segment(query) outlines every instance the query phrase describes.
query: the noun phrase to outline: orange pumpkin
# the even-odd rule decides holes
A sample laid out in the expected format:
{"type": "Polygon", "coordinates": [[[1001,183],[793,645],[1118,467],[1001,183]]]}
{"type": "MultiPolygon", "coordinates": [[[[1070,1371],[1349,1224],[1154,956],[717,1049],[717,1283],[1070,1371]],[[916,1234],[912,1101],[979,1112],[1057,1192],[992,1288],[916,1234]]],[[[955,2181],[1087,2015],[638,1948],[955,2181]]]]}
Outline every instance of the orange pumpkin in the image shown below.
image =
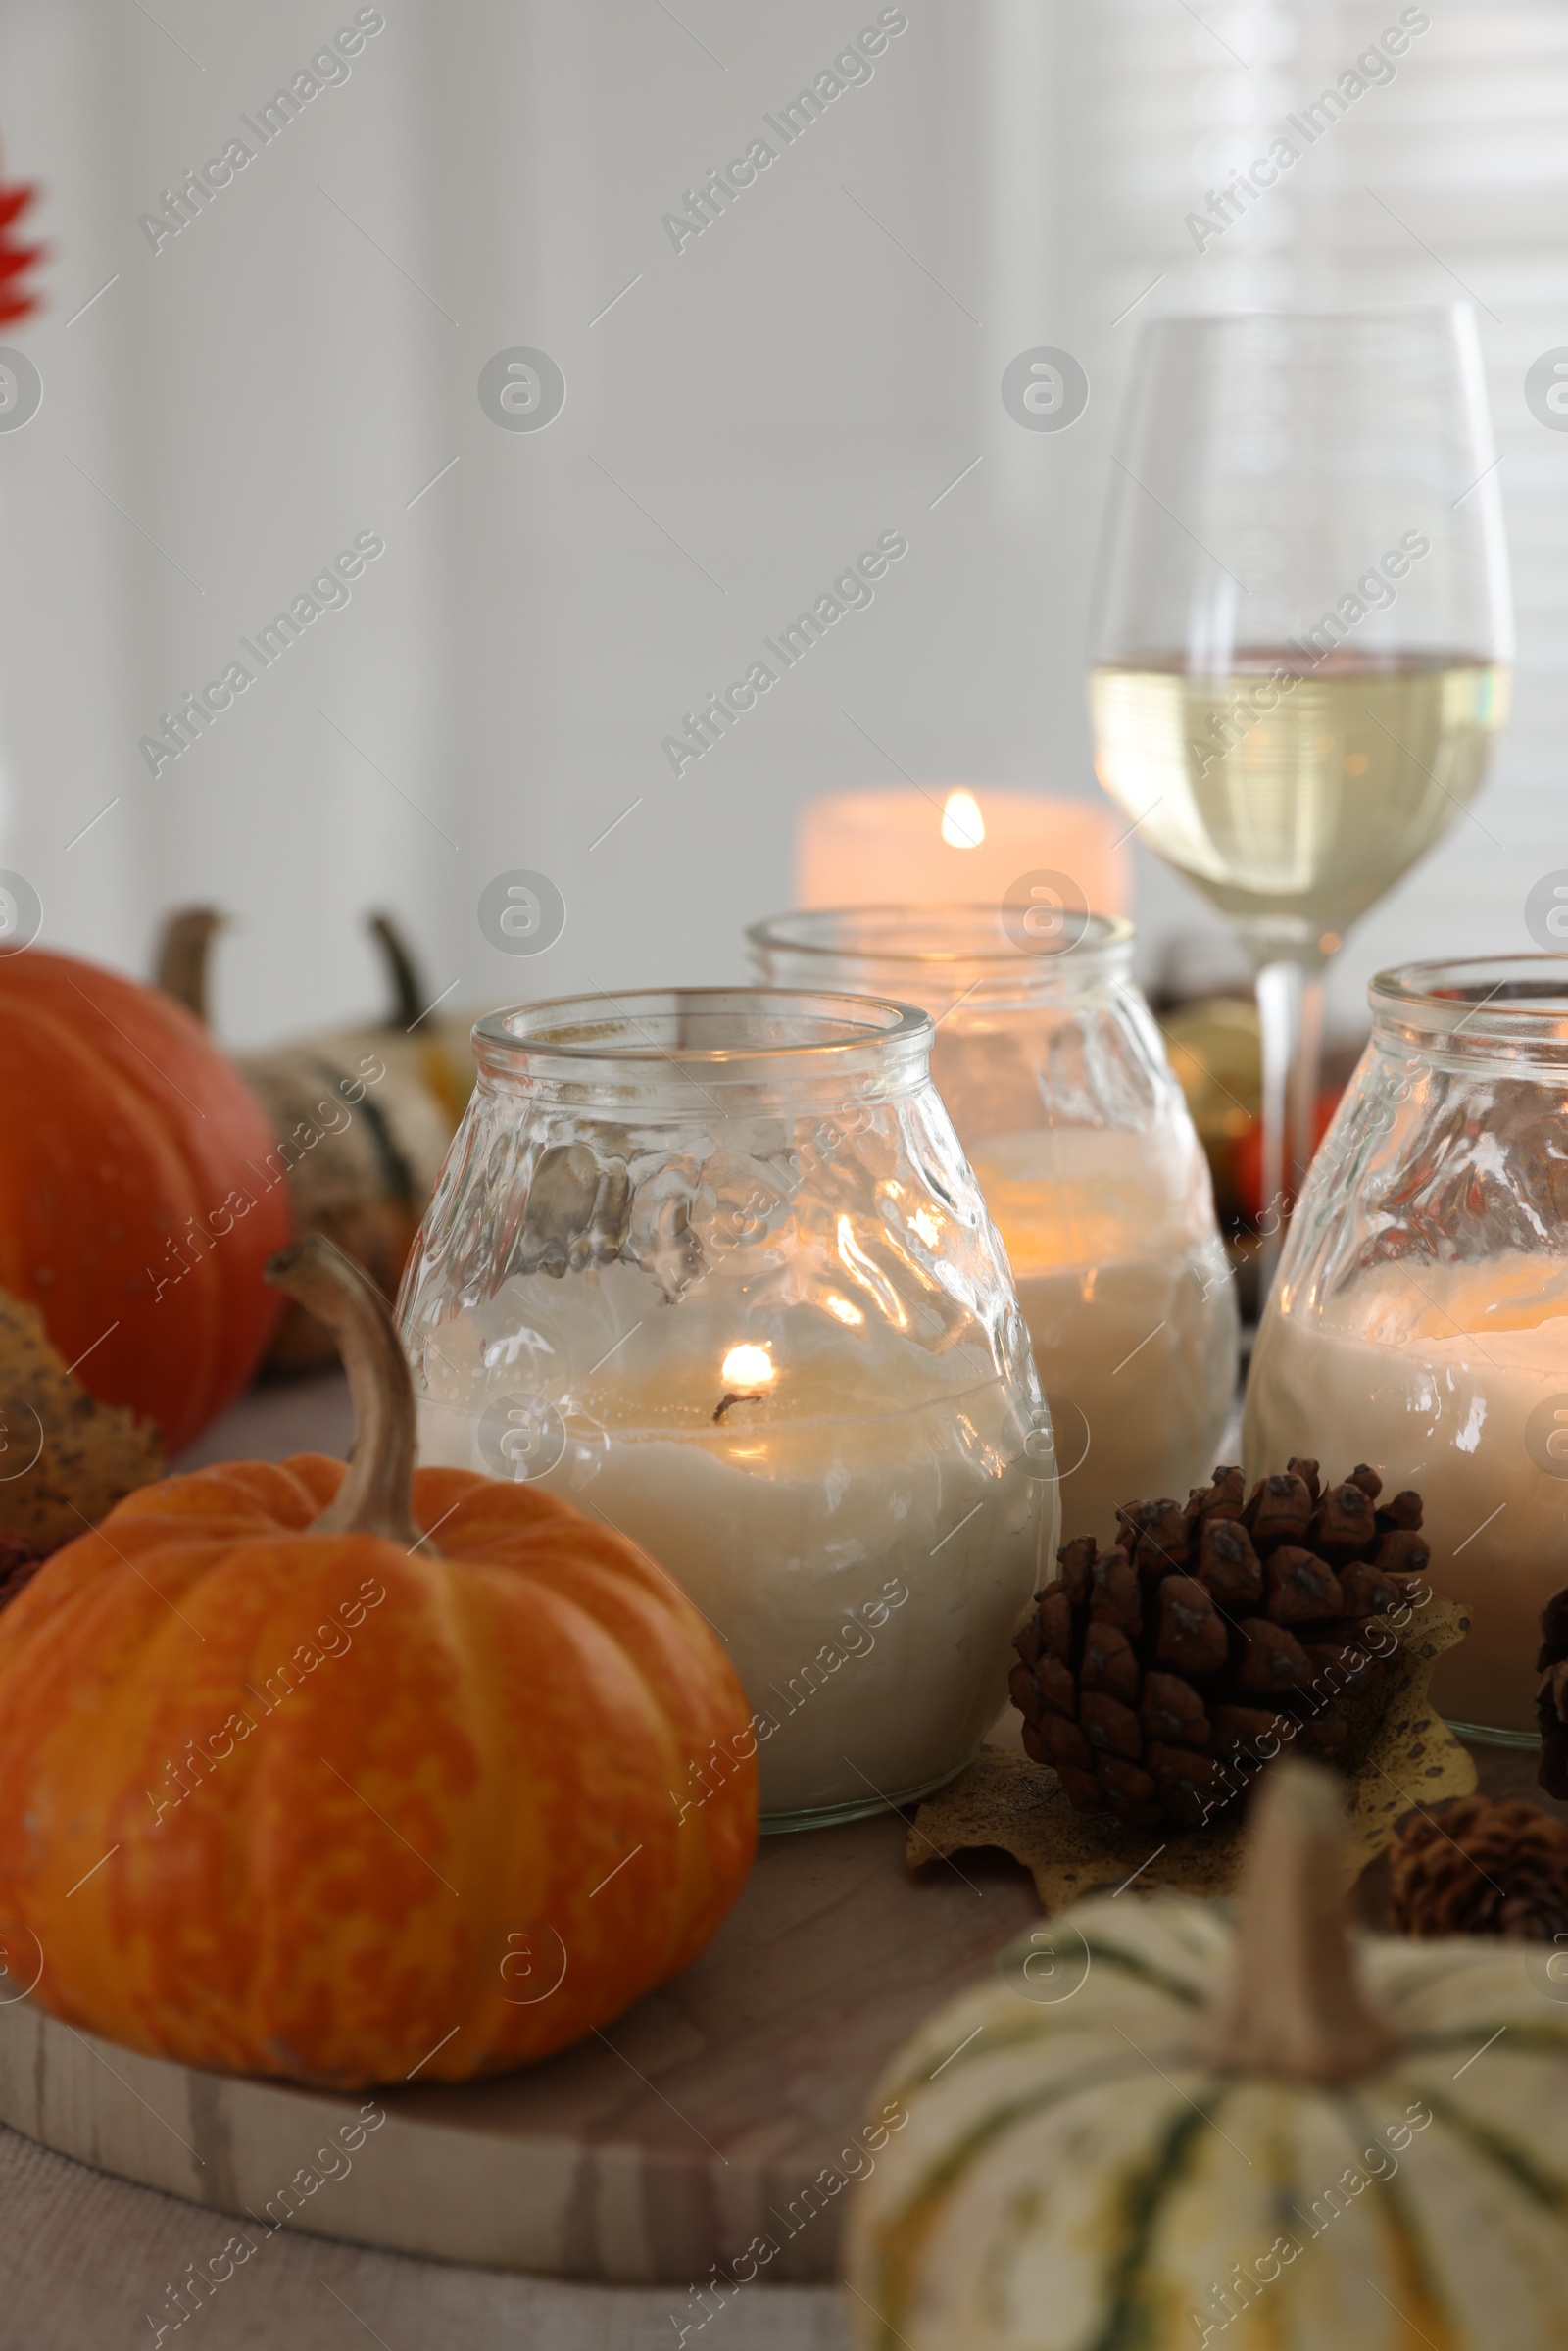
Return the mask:
{"type": "Polygon", "coordinates": [[[758,1799],[750,1711],[718,1640],[672,1581],[625,1539],[538,1491],[446,1468],[413,1472],[413,1394],[388,1310],[367,1275],[317,1236],[277,1259],[276,1277],[340,1336],[360,1431],[352,1468],[319,1456],[223,1465],[143,1488],[48,1562],[0,1617],[0,1922],[14,1974],[38,1954],[37,2001],[69,2023],[147,2052],[212,2067],[347,2084],[480,2076],[548,2054],[608,2021],[695,1957],[742,1889],[756,1845],[758,1799]]]}
{"type": "Polygon", "coordinates": [[[37,1305],[55,1347],[96,1398],[151,1418],[171,1453],[188,1444],[245,1386],[266,1345],[280,1303],[262,1284],[262,1268],[292,1229],[282,1170],[268,1167],[272,1134],[248,1087],[192,1017],[164,994],[74,958],[33,949],[0,955],[0,1098],[12,1107],[0,1124],[0,1287],[37,1305]]]}

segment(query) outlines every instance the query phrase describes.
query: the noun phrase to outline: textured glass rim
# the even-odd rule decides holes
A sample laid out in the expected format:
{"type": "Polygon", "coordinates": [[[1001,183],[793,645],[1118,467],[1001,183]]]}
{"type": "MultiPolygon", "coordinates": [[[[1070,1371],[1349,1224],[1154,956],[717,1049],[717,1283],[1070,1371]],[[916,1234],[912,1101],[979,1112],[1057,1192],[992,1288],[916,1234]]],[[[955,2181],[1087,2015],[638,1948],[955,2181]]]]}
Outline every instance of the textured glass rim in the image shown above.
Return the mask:
{"type": "Polygon", "coordinates": [[[1374,976],[1367,994],[1375,1018],[1428,1031],[1464,1043],[1550,1046],[1568,1062],[1568,955],[1538,953],[1417,961],[1388,968],[1374,976]]]}
{"type": "Polygon", "coordinates": [[[928,1044],[933,1025],[929,1015],[914,1005],[847,992],[741,986],[645,989],[584,994],[497,1008],[474,1024],[473,1038],[497,1054],[523,1061],[581,1066],[600,1071],[630,1064],[641,1072],[693,1063],[714,1069],[754,1063],[764,1069],[787,1060],[808,1060],[814,1067],[842,1056],[928,1044]],[[667,1044],[635,1035],[638,1006],[648,1019],[725,1006],[739,1019],[753,1012],[838,1022],[838,1033],[762,1043],[739,1042],[723,1045],[667,1044]],[[581,1033],[596,1026],[599,1037],[581,1033]],[[822,1008],[843,1007],[835,1015],[822,1008]]]}
{"type": "Polygon", "coordinates": [[[1011,942],[994,947],[953,946],[912,947],[872,945],[792,936],[790,926],[897,914],[936,921],[957,915],[981,917],[1001,928],[1001,908],[995,901],[943,901],[935,902],[874,902],[832,907],[797,909],[764,918],[747,927],[747,942],[759,951],[819,956],[825,962],[907,966],[913,973],[937,966],[980,966],[999,974],[1030,974],[1080,958],[1085,962],[1122,948],[1131,952],[1137,928],[1129,918],[1089,912],[1083,934],[1069,945],[1038,951],[1020,948],[1011,942]]]}
{"type": "Polygon", "coordinates": [[[1451,322],[1456,317],[1473,316],[1473,304],[1460,296],[1450,301],[1433,304],[1374,305],[1362,309],[1307,308],[1283,310],[1262,308],[1224,312],[1176,312],[1160,314],[1145,322],[1145,332],[1152,334],[1167,327],[1217,329],[1266,323],[1274,325],[1338,325],[1343,326],[1451,322]]]}

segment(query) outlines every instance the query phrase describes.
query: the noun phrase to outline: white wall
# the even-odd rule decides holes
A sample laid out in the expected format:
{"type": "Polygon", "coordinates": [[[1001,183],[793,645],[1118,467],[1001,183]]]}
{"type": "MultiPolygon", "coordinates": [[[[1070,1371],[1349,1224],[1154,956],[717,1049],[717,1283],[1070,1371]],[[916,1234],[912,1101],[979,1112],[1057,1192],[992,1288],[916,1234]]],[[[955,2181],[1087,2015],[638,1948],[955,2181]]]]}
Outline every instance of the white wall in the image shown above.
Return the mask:
{"type": "MultiPolygon", "coordinates": [[[[788,900],[793,811],[808,792],[909,775],[1094,791],[1080,690],[1087,599],[1109,437],[1137,320],[1154,307],[1446,298],[1460,277],[1481,301],[1522,599],[1519,713],[1478,826],[1467,823],[1349,942],[1335,992],[1351,1018],[1368,971],[1396,955],[1526,946],[1521,902],[1555,847],[1567,440],[1534,421],[1521,397],[1529,360],[1568,335],[1568,18],[1547,0],[1448,0],[1402,65],[1254,216],[1200,260],[1181,223],[1204,184],[1399,12],[1393,6],[1109,0],[905,0],[909,27],[711,229],[676,253],[661,217],[831,60],[877,7],[699,0],[384,0],[385,28],[195,222],[154,254],[136,220],[354,15],[323,0],[12,0],[0,13],[0,132],[6,175],[43,181],[47,315],[0,334],[29,352],[46,386],[38,416],[0,438],[0,734],[9,781],[0,851],[43,895],[46,941],[142,970],[163,909],[201,897],[236,915],[220,963],[219,1021],[235,1042],[300,1028],[376,1001],[362,910],[385,903],[407,917],[439,988],[463,1003],[738,974],[742,924],[788,900]],[[677,781],[660,740],[885,528],[907,533],[909,556],[721,745],[677,781]],[[136,740],[364,528],[383,534],[387,552],[180,760],[150,776],[136,740]],[[1023,433],[997,395],[1005,360],[1035,341],[1073,349],[1094,387],[1084,418],[1064,434],[1023,433]],[[498,953],[474,918],[483,883],[510,866],[550,873],[568,903],[565,935],[534,962],[498,953]],[[545,432],[501,431],[475,397],[483,362],[510,345],[541,346],[565,371],[566,407],[545,432]]],[[[1149,946],[1208,916],[1193,894],[1145,859],[1140,901],[1149,946]]]]}

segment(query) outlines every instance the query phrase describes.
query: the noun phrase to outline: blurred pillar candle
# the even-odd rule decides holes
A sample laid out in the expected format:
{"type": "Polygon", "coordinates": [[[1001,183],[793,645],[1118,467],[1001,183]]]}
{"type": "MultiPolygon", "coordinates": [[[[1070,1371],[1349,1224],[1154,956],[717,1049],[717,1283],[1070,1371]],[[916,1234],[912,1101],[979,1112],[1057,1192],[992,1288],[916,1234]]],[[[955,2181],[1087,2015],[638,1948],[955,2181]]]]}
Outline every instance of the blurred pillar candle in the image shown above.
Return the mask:
{"type": "Polygon", "coordinates": [[[982,787],[935,785],[859,790],[817,797],[805,805],[797,830],[796,904],[806,909],[858,903],[1000,903],[1027,874],[1064,875],[1076,885],[1086,910],[1126,915],[1132,908],[1132,863],[1121,814],[1103,801],[982,787]]]}

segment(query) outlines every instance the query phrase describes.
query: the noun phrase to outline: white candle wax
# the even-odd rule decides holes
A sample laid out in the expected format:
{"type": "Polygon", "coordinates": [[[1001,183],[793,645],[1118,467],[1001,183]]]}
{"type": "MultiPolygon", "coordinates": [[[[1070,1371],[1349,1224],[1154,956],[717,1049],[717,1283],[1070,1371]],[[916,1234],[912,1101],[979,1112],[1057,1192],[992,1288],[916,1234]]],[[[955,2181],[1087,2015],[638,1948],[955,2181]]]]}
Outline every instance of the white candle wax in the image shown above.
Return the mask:
{"type": "Polygon", "coordinates": [[[1008,1254],[1042,1387],[1064,1403],[1055,1409],[1064,1536],[1092,1533],[1107,1543],[1117,1533],[1116,1508],[1142,1496],[1168,1494],[1179,1500],[1211,1474],[1236,1386],[1238,1317],[1226,1255],[1212,1224],[1206,1169],[1192,1134],[1058,1127],[992,1139],[971,1149],[971,1162],[1008,1254]]]}
{"type": "Polygon", "coordinates": [[[1437,1667],[1432,1688],[1441,1709],[1452,1719],[1517,1733],[1532,1733],[1540,1610],[1568,1578],[1568,1491],[1560,1431],[1568,1428],[1568,1275],[1524,1256],[1464,1265],[1390,1264],[1355,1281],[1321,1320],[1302,1314],[1269,1314],[1262,1327],[1250,1382],[1246,1420],[1246,1466],[1249,1479],[1283,1467],[1287,1453],[1315,1453],[1326,1477],[1341,1478],[1361,1461],[1378,1470],[1388,1493],[1414,1487],[1423,1496],[1434,1589],[1472,1607],[1470,1635],[1437,1667]],[[1557,1397],[1565,1402],[1560,1425],[1552,1412],[1557,1397]]]}
{"type": "Polygon", "coordinates": [[[1122,817],[1102,795],[1077,798],[1013,790],[940,785],[890,787],[824,795],[806,803],[799,820],[796,857],[796,904],[806,908],[862,904],[1001,903],[1021,875],[1038,870],[1064,874],[1077,885],[1084,908],[1115,915],[1132,911],[1132,869],[1122,817]]]}
{"type": "MultiPolygon", "coordinates": [[[[558,1282],[514,1276],[488,1304],[442,1325],[427,1345],[419,1426],[420,1459],[496,1470],[481,1438],[482,1415],[509,1395],[548,1394],[561,1416],[565,1449],[539,1482],[636,1540],[676,1578],[724,1640],[755,1715],[764,1813],[776,1817],[908,1795],[938,1783],[965,1763],[1004,1699],[1010,1637],[1054,1555],[1054,1489],[1019,1461],[1026,1430],[1005,1385],[961,1345],[936,1352],[874,1321],[850,1328],[816,1306],[791,1305],[747,1313],[735,1297],[655,1303],[645,1283],[616,1267],[573,1277],[569,1315],[558,1282]]],[[[701,1800],[700,1783],[671,1799],[701,1800]]]]}

